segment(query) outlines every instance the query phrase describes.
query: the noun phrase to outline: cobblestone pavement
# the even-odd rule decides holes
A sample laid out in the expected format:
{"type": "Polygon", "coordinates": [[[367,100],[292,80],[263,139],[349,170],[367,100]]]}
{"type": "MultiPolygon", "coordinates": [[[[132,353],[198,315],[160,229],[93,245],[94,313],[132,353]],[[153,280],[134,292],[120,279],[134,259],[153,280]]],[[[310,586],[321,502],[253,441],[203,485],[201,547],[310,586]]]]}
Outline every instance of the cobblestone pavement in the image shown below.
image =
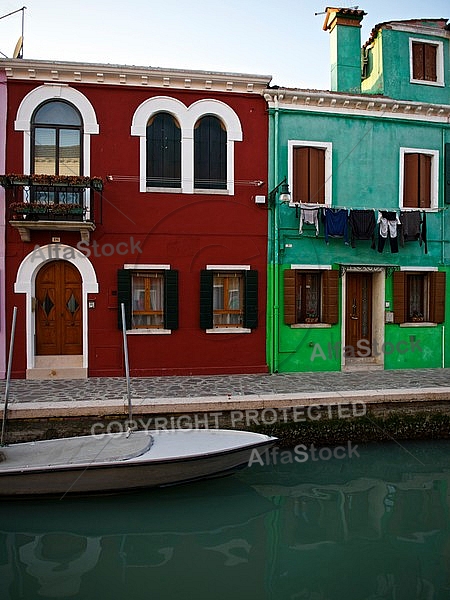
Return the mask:
{"type": "MultiPolygon", "coordinates": [[[[336,392],[354,390],[378,391],[388,389],[417,389],[443,387],[450,387],[450,369],[416,369],[408,370],[329,372],[210,376],[173,376],[138,378],[131,378],[132,399],[168,398],[188,398],[214,396],[227,396],[266,395],[317,392],[336,392]]],[[[126,379],[118,377],[110,378],[106,377],[81,380],[53,380],[49,381],[27,380],[10,380],[9,403],[67,401],[99,401],[123,399],[126,395],[126,379]]],[[[6,382],[0,381],[0,395],[4,395],[6,382]]]]}

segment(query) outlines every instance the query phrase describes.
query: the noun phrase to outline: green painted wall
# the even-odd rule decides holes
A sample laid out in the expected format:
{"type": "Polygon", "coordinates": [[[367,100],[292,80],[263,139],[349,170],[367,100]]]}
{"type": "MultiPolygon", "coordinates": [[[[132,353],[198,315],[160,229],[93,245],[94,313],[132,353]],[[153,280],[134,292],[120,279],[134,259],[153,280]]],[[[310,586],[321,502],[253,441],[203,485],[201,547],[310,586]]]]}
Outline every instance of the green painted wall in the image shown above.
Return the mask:
{"type": "Polygon", "coordinates": [[[362,82],[362,89],[363,93],[377,94],[382,93],[386,96],[392,98],[418,102],[422,102],[448,104],[450,93],[450,62],[449,39],[438,36],[428,35],[383,29],[378,34],[373,47],[369,52],[369,77],[362,82]],[[443,43],[444,74],[445,85],[432,85],[410,82],[410,49],[409,38],[420,39],[443,43]]]}
{"type": "Polygon", "coordinates": [[[343,92],[360,93],[361,89],[361,71],[360,28],[357,26],[345,26],[337,25],[330,34],[330,52],[331,74],[331,90],[343,92]]]}

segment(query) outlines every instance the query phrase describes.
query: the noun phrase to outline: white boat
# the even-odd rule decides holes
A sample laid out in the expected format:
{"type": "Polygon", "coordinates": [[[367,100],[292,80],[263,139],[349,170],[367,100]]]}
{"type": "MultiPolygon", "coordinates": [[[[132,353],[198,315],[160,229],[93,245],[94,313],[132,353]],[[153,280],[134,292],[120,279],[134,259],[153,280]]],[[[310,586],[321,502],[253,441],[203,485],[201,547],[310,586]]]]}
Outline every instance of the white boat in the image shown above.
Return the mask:
{"type": "Polygon", "coordinates": [[[171,485],[226,474],[248,465],[255,452],[262,456],[278,439],[263,434],[234,430],[208,429],[157,430],[94,435],[20,443],[0,447],[0,497],[101,493],[171,485]]]}

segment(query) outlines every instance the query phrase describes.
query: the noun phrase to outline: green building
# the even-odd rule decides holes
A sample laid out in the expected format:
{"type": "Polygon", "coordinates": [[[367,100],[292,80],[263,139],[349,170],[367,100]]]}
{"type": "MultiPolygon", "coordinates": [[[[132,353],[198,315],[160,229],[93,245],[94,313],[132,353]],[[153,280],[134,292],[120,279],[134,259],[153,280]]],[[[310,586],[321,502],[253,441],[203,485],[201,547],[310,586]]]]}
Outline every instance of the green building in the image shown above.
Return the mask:
{"type": "Polygon", "coordinates": [[[331,59],[331,91],[269,88],[265,94],[269,109],[269,189],[267,204],[269,212],[268,362],[271,372],[328,371],[363,369],[437,368],[450,366],[450,303],[446,301],[450,277],[446,277],[450,262],[449,234],[450,178],[450,28],[442,18],[379,23],[361,48],[360,30],[363,10],[327,8],[324,29],[330,33],[331,59]]]}

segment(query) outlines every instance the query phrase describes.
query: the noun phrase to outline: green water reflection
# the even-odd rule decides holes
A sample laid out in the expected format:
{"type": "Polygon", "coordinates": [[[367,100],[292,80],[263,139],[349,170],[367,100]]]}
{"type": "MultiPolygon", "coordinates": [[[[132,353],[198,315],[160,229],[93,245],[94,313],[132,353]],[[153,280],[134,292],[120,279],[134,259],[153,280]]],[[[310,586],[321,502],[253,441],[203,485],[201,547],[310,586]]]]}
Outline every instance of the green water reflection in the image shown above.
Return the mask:
{"type": "Polygon", "coordinates": [[[449,457],[450,441],[414,443],[358,446],[360,458],[297,463],[284,454],[284,463],[256,465],[231,477],[171,488],[116,496],[42,501],[9,501],[0,503],[0,600],[71,598],[87,600],[135,599],[366,600],[446,600],[450,598],[449,457]]]}

